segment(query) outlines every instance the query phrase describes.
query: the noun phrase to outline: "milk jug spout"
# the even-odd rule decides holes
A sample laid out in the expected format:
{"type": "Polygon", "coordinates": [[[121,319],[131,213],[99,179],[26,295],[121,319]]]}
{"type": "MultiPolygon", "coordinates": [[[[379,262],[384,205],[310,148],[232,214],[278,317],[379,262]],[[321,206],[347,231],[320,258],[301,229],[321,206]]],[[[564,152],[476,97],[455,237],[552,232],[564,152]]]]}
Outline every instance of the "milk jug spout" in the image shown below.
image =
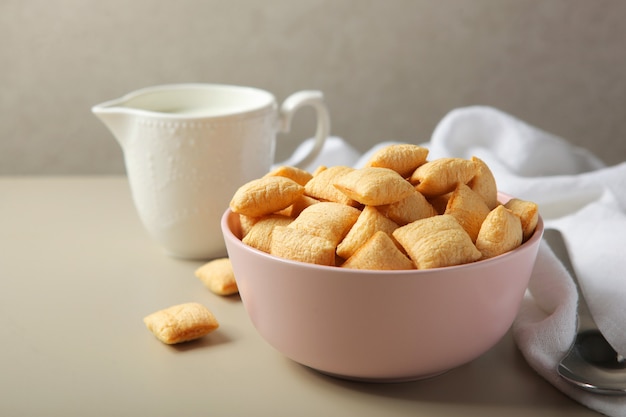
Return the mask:
{"type": "Polygon", "coordinates": [[[124,106],[124,103],[122,99],[118,99],[105,102],[92,107],[92,113],[100,119],[110,131],[124,150],[130,132],[132,123],[131,122],[134,117],[132,109],[124,106]]]}

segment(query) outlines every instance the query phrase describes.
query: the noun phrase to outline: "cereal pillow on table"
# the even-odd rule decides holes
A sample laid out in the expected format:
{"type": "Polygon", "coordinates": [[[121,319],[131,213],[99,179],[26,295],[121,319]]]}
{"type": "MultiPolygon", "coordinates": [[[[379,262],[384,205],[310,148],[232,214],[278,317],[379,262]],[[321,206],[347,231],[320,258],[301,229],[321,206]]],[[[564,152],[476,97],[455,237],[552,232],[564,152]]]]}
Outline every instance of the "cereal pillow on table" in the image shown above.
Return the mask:
{"type": "Polygon", "coordinates": [[[220,295],[230,295],[238,293],[238,289],[231,262],[229,258],[217,258],[205,264],[196,270],[195,274],[208,289],[214,293],[220,295]]]}
{"type": "Polygon", "coordinates": [[[162,342],[166,344],[175,344],[197,339],[213,331],[219,327],[219,324],[212,312],[202,305],[197,303],[186,303],[177,305],[152,313],[144,318],[144,322],[147,328],[162,342]]]}

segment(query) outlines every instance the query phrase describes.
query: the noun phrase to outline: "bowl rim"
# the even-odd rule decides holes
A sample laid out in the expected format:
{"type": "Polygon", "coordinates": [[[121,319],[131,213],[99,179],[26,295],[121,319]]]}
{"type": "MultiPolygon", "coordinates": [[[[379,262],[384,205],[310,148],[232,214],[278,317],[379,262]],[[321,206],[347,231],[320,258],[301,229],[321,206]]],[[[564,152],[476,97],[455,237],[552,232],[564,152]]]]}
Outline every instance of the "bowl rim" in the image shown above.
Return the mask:
{"type": "MultiPolygon", "coordinates": [[[[482,268],[501,263],[506,262],[508,258],[518,255],[521,252],[531,250],[537,245],[542,238],[544,230],[544,223],[540,213],[538,216],[538,222],[532,236],[518,247],[510,251],[494,257],[464,264],[442,267],[427,269],[391,270],[373,270],[342,268],[335,266],[320,265],[292,260],[275,256],[245,244],[241,240],[231,229],[229,223],[229,219],[234,213],[229,207],[223,214],[221,220],[221,225],[223,234],[225,240],[229,240],[237,245],[242,245],[246,251],[250,251],[254,254],[272,261],[288,265],[311,268],[323,272],[333,271],[337,273],[348,275],[356,274],[361,275],[383,275],[387,276],[392,275],[396,276],[436,274],[444,273],[461,269],[478,268],[482,268]]],[[[506,200],[513,198],[508,195],[503,193],[498,194],[506,200]]]]}

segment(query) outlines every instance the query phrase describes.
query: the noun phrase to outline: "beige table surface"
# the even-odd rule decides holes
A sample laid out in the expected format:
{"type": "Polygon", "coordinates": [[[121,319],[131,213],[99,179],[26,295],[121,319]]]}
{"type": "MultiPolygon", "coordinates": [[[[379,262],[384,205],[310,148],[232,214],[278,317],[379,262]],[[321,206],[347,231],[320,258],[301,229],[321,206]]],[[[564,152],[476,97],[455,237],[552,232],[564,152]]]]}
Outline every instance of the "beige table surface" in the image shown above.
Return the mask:
{"type": "Polygon", "coordinates": [[[559,392],[530,369],[508,335],[494,348],[475,361],[432,379],[400,384],[375,384],[351,382],[328,377],[288,360],[263,341],[254,330],[238,297],[223,298],[207,291],[192,273],[202,262],[181,261],[164,255],[145,233],[133,207],[125,177],[0,178],[0,416],[465,416],[598,416],[559,392]],[[222,327],[201,340],[178,346],[164,346],[145,328],[141,318],[150,313],[177,303],[197,301],[211,308],[222,327]]]}

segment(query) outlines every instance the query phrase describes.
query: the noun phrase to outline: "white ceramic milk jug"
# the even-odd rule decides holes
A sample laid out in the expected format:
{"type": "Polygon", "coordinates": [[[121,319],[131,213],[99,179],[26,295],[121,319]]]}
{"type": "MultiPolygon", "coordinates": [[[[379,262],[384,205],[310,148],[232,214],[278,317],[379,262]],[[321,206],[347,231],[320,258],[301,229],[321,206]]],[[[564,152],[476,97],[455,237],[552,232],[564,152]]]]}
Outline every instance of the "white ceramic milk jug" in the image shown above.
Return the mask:
{"type": "Polygon", "coordinates": [[[279,108],[272,93],[254,88],[214,84],[177,84],[151,87],[136,91],[117,99],[94,106],[91,110],[111,131],[123,149],[125,164],[133,199],[141,220],[152,237],[172,256],[191,259],[208,259],[225,256],[226,252],[220,225],[220,219],[234,193],[239,186],[268,172],[274,161],[276,133],[288,131],[293,114],[302,106],[311,106],[316,110],[317,122],[314,145],[306,156],[294,165],[305,166],[318,155],[329,133],[330,123],[327,109],[320,91],[300,91],[288,97],[279,108]]]}

